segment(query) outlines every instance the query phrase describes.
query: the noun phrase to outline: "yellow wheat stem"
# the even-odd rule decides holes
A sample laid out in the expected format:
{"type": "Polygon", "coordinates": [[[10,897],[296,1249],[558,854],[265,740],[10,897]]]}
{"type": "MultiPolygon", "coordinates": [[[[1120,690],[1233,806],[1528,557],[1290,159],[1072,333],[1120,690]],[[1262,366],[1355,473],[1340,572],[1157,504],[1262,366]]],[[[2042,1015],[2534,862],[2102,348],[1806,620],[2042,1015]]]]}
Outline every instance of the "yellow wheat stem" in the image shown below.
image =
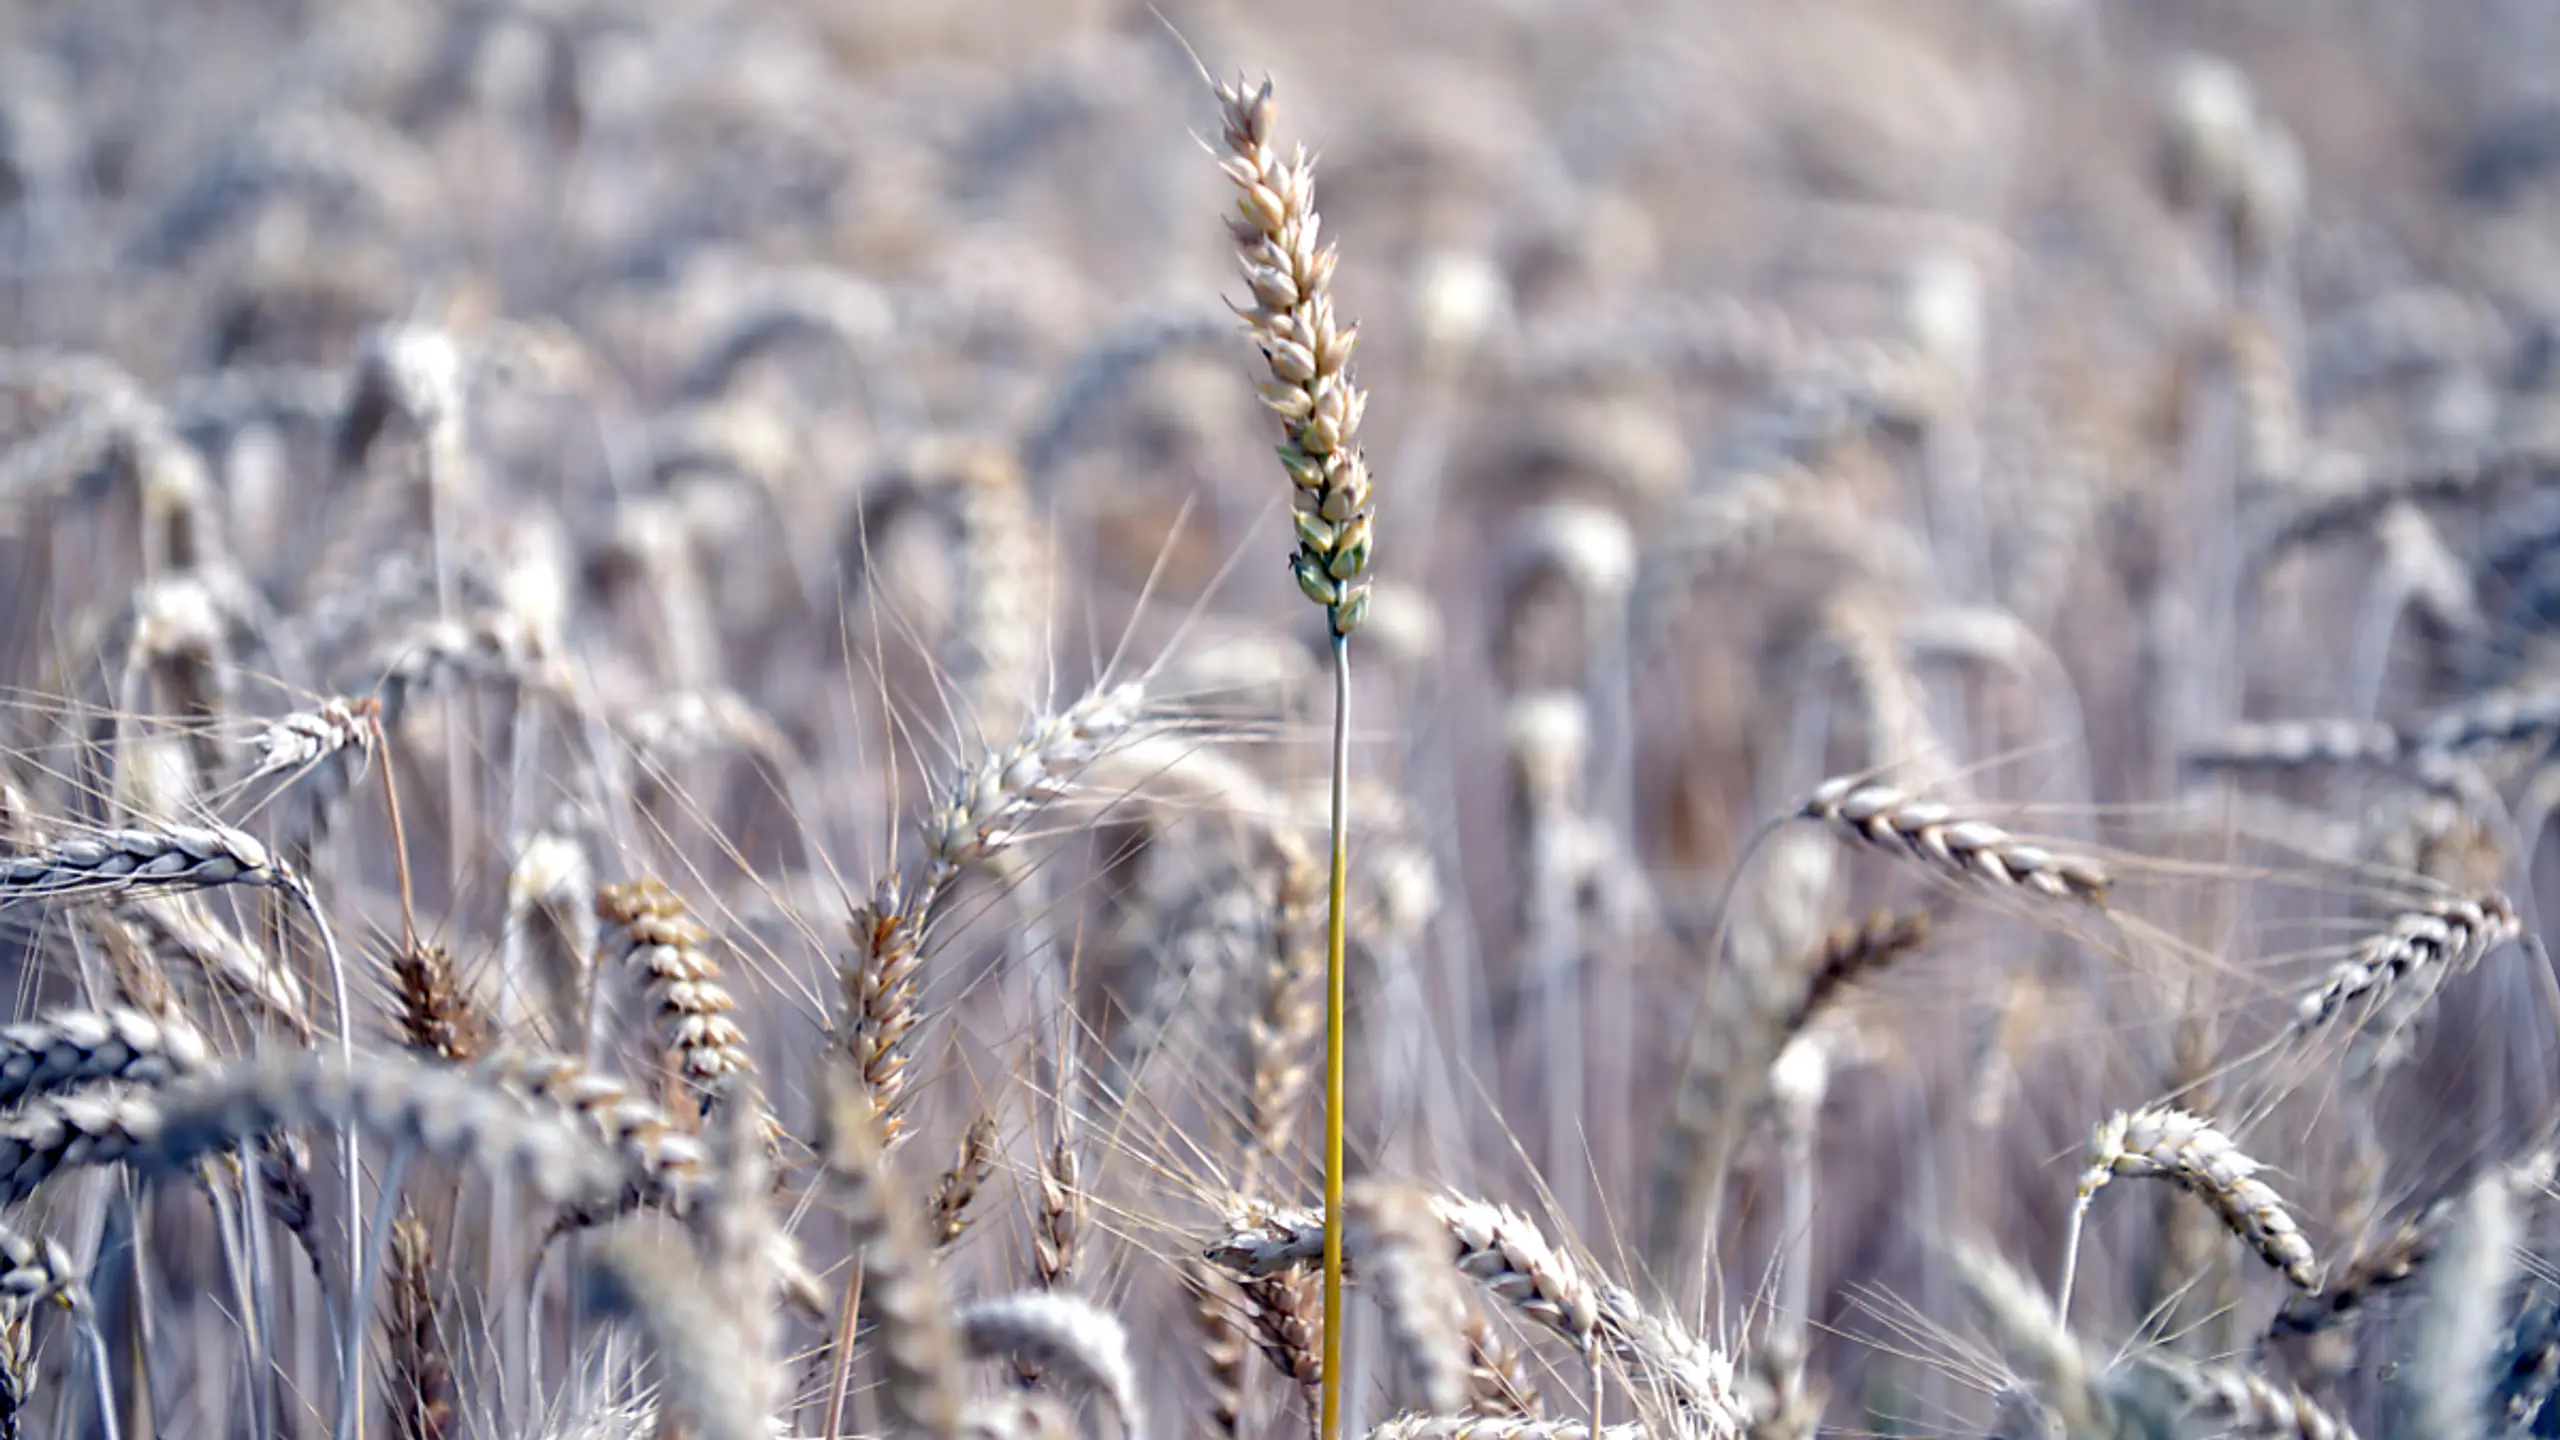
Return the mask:
{"type": "Polygon", "coordinates": [[[1333,634],[1334,720],[1330,789],[1330,865],[1327,917],[1326,1033],[1323,1198],[1324,1222],[1322,1367],[1320,1389],[1320,1437],[1331,1440],[1338,1436],[1342,1317],[1346,990],[1346,911],[1348,844],[1346,793],[1348,772],[1350,689],[1348,635],[1333,634]]]}

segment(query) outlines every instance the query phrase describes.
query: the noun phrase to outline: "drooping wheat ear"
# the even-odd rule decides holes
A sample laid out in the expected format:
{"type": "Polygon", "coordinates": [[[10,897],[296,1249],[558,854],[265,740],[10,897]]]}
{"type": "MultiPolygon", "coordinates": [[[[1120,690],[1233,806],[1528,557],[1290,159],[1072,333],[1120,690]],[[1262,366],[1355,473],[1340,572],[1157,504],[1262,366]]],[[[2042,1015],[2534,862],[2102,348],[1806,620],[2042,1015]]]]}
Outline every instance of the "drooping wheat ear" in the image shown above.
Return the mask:
{"type": "Polygon", "coordinates": [[[488,1024],[460,980],[448,951],[422,942],[403,946],[393,956],[392,965],[398,996],[398,1018],[404,1043],[413,1051],[449,1063],[467,1063],[478,1059],[488,1051],[488,1024]]]}
{"type": "MultiPolygon", "coordinates": [[[[1685,1423],[1708,1435],[1737,1436],[1748,1418],[1734,1396],[1730,1361],[1689,1335],[1674,1321],[1648,1310],[1621,1286],[1592,1284],[1571,1258],[1551,1244],[1533,1222],[1509,1208],[1453,1194],[1431,1196],[1430,1208],[1447,1235],[1452,1263],[1530,1320],[1571,1342],[1578,1353],[1603,1350],[1640,1383],[1652,1386],[1685,1423]]],[[[1324,1226],[1318,1213],[1258,1206],[1204,1251],[1207,1259],[1249,1278],[1275,1277],[1317,1262],[1324,1249],[1324,1226]]],[[[1366,1240],[1366,1227],[1354,1227],[1348,1237],[1356,1244],[1366,1240]]]]}
{"type": "Polygon", "coordinates": [[[820,1158],[836,1186],[838,1208],[864,1267],[863,1297],[878,1325],[878,1348],[889,1407],[907,1430],[938,1440],[956,1440],[964,1406],[960,1348],[948,1300],[918,1213],[893,1184],[881,1128],[866,1082],[839,1056],[825,1063],[820,1158]]]}
{"type": "Polygon", "coordinates": [[[2277,1193],[2255,1177],[2261,1166],[2203,1117],[2172,1107],[2149,1107],[2131,1112],[2118,1112],[2094,1129],[2076,1192],[2057,1307],[2068,1304],[2081,1228],[2092,1199],[2115,1176],[2165,1179],[2207,1204],[2232,1232],[2296,1287],[2308,1291],[2319,1286],[2317,1259],[2277,1193]]]}
{"type": "Polygon", "coordinates": [[[1998,1351],[2017,1368],[2040,1402],[2062,1421],[2064,1433],[2075,1435],[2113,1435],[2127,1433],[2116,1400],[2099,1382],[2097,1364],[2038,1288],[1997,1256],[1969,1245],[1957,1245],[1950,1254],[1955,1277],[1983,1315],[1998,1351]]]}
{"type": "Polygon", "coordinates": [[[701,1183],[705,1158],[696,1137],[678,1128],[665,1111],[615,1079],[593,1072],[575,1057],[502,1051],[484,1061],[472,1072],[494,1085],[541,1102],[618,1157],[633,1185],[614,1192],[611,1205],[601,1209],[573,1208],[572,1223],[591,1224],[624,1212],[642,1200],[678,1200],[701,1183]]]}
{"type": "Polygon", "coordinates": [[[1373,504],[1370,480],[1356,442],[1366,398],[1348,371],[1357,329],[1337,323],[1330,288],[1337,252],[1319,240],[1320,221],[1313,204],[1313,163],[1302,148],[1285,161],[1271,139],[1277,111],[1269,81],[1257,88],[1221,84],[1223,170],[1239,191],[1236,215],[1228,220],[1253,301],[1241,313],[1271,372],[1260,388],[1265,403],[1281,418],[1286,436],[1280,455],[1294,486],[1300,543],[1292,568],[1308,597],[1327,607],[1335,635],[1350,635],[1365,616],[1373,504]]]}
{"type": "Polygon", "coordinates": [[[927,932],[944,891],[964,870],[1006,850],[1040,806],[1060,797],[1083,767],[1136,723],[1144,697],[1142,686],[1132,683],[1092,690],[1064,711],[1035,720],[1010,749],[986,752],[962,772],[924,824],[924,859],[912,885],[894,873],[882,876],[869,903],[855,910],[848,925],[853,950],[838,967],[844,1003],[836,1028],[874,1103],[876,1120],[890,1144],[902,1135],[908,1064],[906,1041],[918,1022],[919,986],[927,932]]]}
{"type": "Polygon", "coordinates": [[[967,1229],[972,1219],[970,1209],[987,1178],[992,1174],[999,1135],[996,1119],[992,1114],[981,1114],[965,1132],[952,1165],[942,1173],[933,1191],[930,1208],[932,1237],[936,1251],[948,1249],[967,1229]]]}
{"type": "Polygon", "coordinates": [[[703,1301],[715,1292],[712,1275],[665,1222],[635,1221],[611,1235],[592,1257],[586,1278],[587,1301],[603,1314],[628,1321],[641,1331],[657,1358],[667,1403],[686,1418],[686,1433],[708,1440],[768,1440],[772,1425],[758,1383],[765,1367],[748,1356],[738,1314],[703,1301]]]}
{"type": "MultiPolygon", "coordinates": [[[[1583,1422],[1541,1420],[1517,1416],[1482,1416],[1467,1414],[1397,1416],[1369,1429],[1368,1440],[1593,1440],[1591,1427],[1583,1422]]],[[[1645,1440],[1655,1432],[1639,1422],[1604,1426],[1599,1432],[1600,1440],[1645,1440]]]]}
{"type": "Polygon", "coordinates": [[[2521,921],[2511,902],[2502,894],[2493,892],[2475,896],[2450,896],[2426,900],[2394,916],[2384,930],[2359,942],[2351,956],[2334,967],[2320,986],[2304,995],[2296,1004],[2292,1028],[2296,1035],[2312,1033],[2329,1023],[2351,1005],[2376,1006],[2412,978],[2430,996],[2448,980],[2467,972],[2492,950],[2521,933],[2521,921]]]}
{"type": "Polygon", "coordinates": [[[445,1440],[457,1433],[457,1389],[436,1288],[441,1269],[428,1227],[411,1214],[397,1219],[389,1237],[389,1305],[385,1388],[395,1435],[400,1440],[445,1440]]]}
{"type": "Polygon", "coordinates": [[[158,1018],[118,1006],[104,1011],[60,1010],[32,1020],[0,1027],[0,1106],[110,1080],[144,1087],[157,1086],[206,1066],[212,1055],[206,1039],[178,1014],[158,1018]]]}
{"type": "Polygon", "coordinates": [[[958,460],[956,504],[959,597],[955,617],[957,648],[950,670],[956,693],[965,704],[969,727],[977,735],[1010,734],[1031,710],[1044,673],[1048,632],[1046,608],[1052,590],[1048,537],[1036,512],[1021,464],[1013,454],[997,447],[982,447],[958,460]]]}
{"type": "Polygon", "coordinates": [[[952,1318],[968,1352],[979,1358],[1008,1358],[1039,1373],[1061,1375],[1079,1387],[1101,1396],[1115,1413],[1126,1440],[1144,1440],[1146,1426],[1136,1371],[1130,1356],[1126,1329],[1119,1317],[1084,1299],[1047,1292],[1027,1292],[965,1305],[952,1318]]]}
{"type": "Polygon", "coordinates": [[[591,1044],[592,979],[589,960],[598,952],[598,908],[601,902],[586,847],[573,836],[545,830],[525,837],[508,872],[502,934],[505,973],[501,999],[501,1021],[512,1035],[529,1018],[538,1022],[528,1027],[553,1048],[569,1053],[585,1053],[591,1044]],[[526,1016],[527,999],[533,1001],[535,1016],[526,1016]]]}
{"type": "Polygon", "coordinates": [[[54,841],[36,852],[0,858],[0,906],[26,902],[74,903],[144,893],[160,893],[234,885],[270,887],[286,884],[286,870],[254,836],[223,826],[176,825],[149,829],[115,829],[54,841]]]}
{"type": "Polygon", "coordinates": [[[1875,910],[1861,922],[1833,926],[1813,955],[1803,994],[1786,1026],[1789,1035],[1802,1032],[1810,1023],[1854,987],[1928,944],[1936,921],[1928,910],[1875,910]]]}
{"type": "Polygon", "coordinates": [[[2387,724],[2347,719],[2247,722],[2231,728],[2213,740],[2188,747],[2182,758],[2188,766],[2205,771],[2286,772],[2317,766],[2386,767],[2397,763],[2402,753],[2399,733],[2387,724]]]}
{"type": "Polygon", "coordinates": [[[707,949],[710,933],[690,917],[681,899],[659,881],[647,878],[598,888],[594,913],[610,929],[603,941],[603,953],[643,978],[662,1042],[687,1093],[707,1111],[725,1078],[753,1071],[743,1032],[729,1017],[736,1003],[720,980],[720,968],[707,949]]]}
{"type": "Polygon", "coordinates": [[[2116,1382],[2116,1389],[2133,1398],[2127,1407],[2147,1411],[2178,1427],[2175,1433],[2207,1433],[2239,1440],[2357,1440],[2353,1427],[2294,1387],[2282,1387],[2255,1371],[2224,1365],[2187,1363],[2160,1353],[2144,1353],[2128,1368],[2130,1373],[2116,1382]]]}
{"type": "Polygon", "coordinates": [[[1850,839],[1919,861],[1946,876],[2020,890],[2104,909],[2111,883],[2108,871],[2093,858],[2049,850],[1985,821],[1959,818],[1950,806],[1913,797],[1893,787],[1841,776],[1822,783],[1796,812],[1799,818],[1820,820],[1850,839]]]}
{"type": "Polygon", "coordinates": [[[2504,1297],[2517,1275],[2516,1247],[2524,1235],[2507,1177],[2495,1172],[2477,1178],[2462,1198],[2442,1246],[2429,1269],[2427,1296],[2398,1389],[2395,1432],[2427,1440],[2448,1440],[2481,1435],[2484,1417],[2492,1415],[2493,1368],[2509,1312],[2504,1297]]]}
{"type": "Polygon", "coordinates": [[[2480,756],[2513,748],[2541,746],[2560,734],[2560,684],[2543,681],[2478,692],[2434,711],[2404,731],[2403,750],[2421,758],[2480,756]]]}
{"type": "Polygon", "coordinates": [[[1449,1241],[1424,1194],[1400,1186],[1365,1186],[1353,1221],[1368,1228],[1363,1260],[1364,1273],[1376,1284],[1388,1334],[1408,1366],[1423,1405],[1433,1413],[1457,1412],[1469,1402],[1471,1366],[1467,1340],[1468,1304],[1445,1260],[1449,1241]]]}

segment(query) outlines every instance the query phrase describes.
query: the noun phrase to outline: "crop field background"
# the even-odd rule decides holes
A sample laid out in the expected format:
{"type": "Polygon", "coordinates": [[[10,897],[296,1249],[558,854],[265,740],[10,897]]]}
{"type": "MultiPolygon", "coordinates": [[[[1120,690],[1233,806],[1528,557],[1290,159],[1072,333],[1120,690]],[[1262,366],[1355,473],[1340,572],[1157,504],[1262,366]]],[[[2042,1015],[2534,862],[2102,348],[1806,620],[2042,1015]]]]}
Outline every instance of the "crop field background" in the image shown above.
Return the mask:
{"type": "Polygon", "coordinates": [[[1343,1434],[1393,1440],[2560,1435],[2560,984],[2537,936],[2560,773],[2560,7],[2543,0],[1307,0],[0,1],[0,984],[0,1437],[1280,1437],[1318,1426],[1328,900],[1344,915],[1348,1302],[1336,1337],[1343,1434]]]}

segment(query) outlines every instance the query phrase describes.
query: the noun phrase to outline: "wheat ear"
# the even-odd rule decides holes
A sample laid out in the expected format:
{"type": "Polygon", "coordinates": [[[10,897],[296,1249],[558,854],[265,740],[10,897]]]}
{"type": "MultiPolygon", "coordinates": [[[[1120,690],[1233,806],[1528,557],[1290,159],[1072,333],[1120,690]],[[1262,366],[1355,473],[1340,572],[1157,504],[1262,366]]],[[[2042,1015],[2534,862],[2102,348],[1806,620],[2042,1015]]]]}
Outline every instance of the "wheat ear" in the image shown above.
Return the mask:
{"type": "Polygon", "coordinates": [[[687,1094],[706,1111],[726,1079],[753,1071],[744,1034],[730,1017],[736,1003],[720,980],[720,968],[709,952],[710,933],[690,916],[681,898],[659,881],[647,878],[600,887],[595,898],[596,915],[610,930],[602,942],[608,954],[644,980],[662,1043],[687,1094]]]}
{"type": "Polygon", "coordinates": [[[954,1160],[937,1181],[930,1203],[932,1237],[936,1250],[947,1250],[967,1230],[972,1218],[969,1211],[986,1179],[992,1174],[999,1135],[994,1115],[982,1114],[965,1131],[954,1160]]]}
{"type": "Polygon", "coordinates": [[[2201,1117],[2174,1107],[2150,1107],[2130,1112],[2117,1112],[2092,1131],[2068,1229],[2062,1277],[2057,1290],[2056,1313],[2067,1313],[2082,1227],[2093,1197],[2115,1176],[2165,1179],[2209,1205],[2229,1229],[2300,1290],[2314,1290],[2319,1282],[2316,1258],[2276,1191],[2255,1177],[2261,1165],[2241,1151],[2230,1137],[2201,1117]]]}
{"type": "Polygon", "coordinates": [[[104,1081],[119,1081],[142,1086],[158,1085],[204,1067],[212,1055],[205,1039],[190,1023],[174,1014],[158,1018],[118,1006],[104,1011],[62,1011],[0,1028],[0,1105],[13,1105],[31,1096],[46,1095],[104,1081]]]}
{"type": "MultiPolygon", "coordinates": [[[[1399,1416],[1376,1425],[1367,1432],[1368,1440],[1593,1440],[1592,1427],[1580,1422],[1540,1420],[1526,1417],[1450,1414],[1399,1416]]],[[[1603,1426],[1598,1433],[1600,1440],[1648,1440],[1655,1432],[1640,1423],[1603,1426]]]]}
{"type": "Polygon", "coordinates": [[[2296,1034],[2306,1034],[2325,1026],[2351,1004],[2375,1005],[2412,977],[2433,990],[2446,980],[2469,970],[2488,952],[2521,933],[2521,920],[2506,896],[2489,893],[2474,897],[2452,896],[2429,900],[2393,916],[2384,930],[2361,941],[2348,959],[2333,967],[2321,985],[2298,1000],[2292,1025],[2296,1034]]]}
{"type": "Polygon", "coordinates": [[[413,1216],[402,1216],[391,1231],[388,1270],[391,1302],[385,1387],[397,1440],[446,1440],[455,1433],[458,1421],[452,1357],[446,1341],[435,1284],[441,1271],[432,1237],[424,1223],[413,1216]]]}
{"type": "Polygon", "coordinates": [[[1117,1316],[1082,1298],[1043,1291],[1021,1293],[960,1307],[952,1319],[969,1353],[982,1358],[1009,1358],[1040,1373],[1058,1373],[1104,1398],[1117,1415],[1125,1440],[1144,1440],[1146,1428],[1141,1395],[1124,1325],[1117,1316]]]}
{"type": "Polygon", "coordinates": [[[1916,798],[1891,786],[1841,776],[1821,784],[1796,812],[1799,817],[1822,821],[1853,841],[1915,859],[1941,874],[1971,882],[2030,892],[2104,909],[2111,883],[2107,870],[2092,858],[2045,849],[1984,820],[1960,818],[1950,806],[1916,798]]]}
{"type": "Polygon", "coordinates": [[[872,1099],[877,1123],[890,1144],[901,1136],[907,1091],[907,1040],[919,1021],[918,1003],[927,932],[944,892],[963,871],[1009,849],[1039,807],[1061,796],[1080,769],[1133,726],[1145,695],[1141,686],[1132,683],[1094,689],[1065,709],[1032,721],[1014,746],[977,755],[944,793],[923,826],[924,857],[913,881],[894,873],[881,877],[868,904],[856,908],[847,926],[853,950],[838,967],[843,1000],[836,1030],[872,1099]]]}
{"type": "MultiPolygon", "coordinates": [[[[1607,1352],[1638,1381],[1654,1387],[1687,1425],[1707,1436],[1738,1436],[1748,1417],[1734,1396],[1731,1363],[1670,1319],[1639,1304],[1632,1293],[1616,1285],[1595,1284],[1527,1218],[1508,1208],[1445,1192],[1430,1198],[1430,1209],[1447,1235],[1451,1262],[1528,1319],[1571,1342],[1579,1353],[1607,1352]]],[[[1263,1208],[1219,1237],[1204,1253],[1209,1260],[1250,1278],[1276,1278],[1315,1262],[1324,1252],[1322,1216],[1303,1211],[1263,1208]]],[[[1354,1238],[1366,1242],[1368,1228],[1356,1225],[1354,1238]]]]}
{"type": "Polygon", "coordinates": [[[959,1365],[961,1352],[941,1278],[919,1216],[892,1183],[881,1126],[868,1087],[847,1060],[835,1056],[825,1066],[820,1157],[837,1186],[840,1211],[864,1267],[864,1300],[876,1316],[888,1405],[909,1431],[939,1440],[956,1440],[964,1408],[959,1365]]]}
{"type": "Polygon", "coordinates": [[[1272,138],[1277,111],[1270,82],[1251,88],[1241,82],[1217,87],[1222,114],[1222,169],[1240,192],[1229,224],[1253,303],[1239,310],[1270,371],[1259,392],[1283,425],[1280,459],[1291,481],[1299,543],[1290,564],[1302,592],[1327,609],[1335,682],[1331,793],[1331,870],[1328,912],[1327,1045],[1324,1192],[1328,1239],[1324,1268],[1324,1325],[1319,1440],[1338,1440],[1339,1407],[1345,1014],[1344,910],[1347,887],[1347,803],[1350,679],[1348,640],[1368,614],[1373,517],[1372,487],[1357,441],[1366,399],[1349,370],[1357,329],[1337,323],[1330,288],[1337,252],[1322,242],[1313,193],[1313,165],[1302,147],[1284,161],[1272,138]]]}

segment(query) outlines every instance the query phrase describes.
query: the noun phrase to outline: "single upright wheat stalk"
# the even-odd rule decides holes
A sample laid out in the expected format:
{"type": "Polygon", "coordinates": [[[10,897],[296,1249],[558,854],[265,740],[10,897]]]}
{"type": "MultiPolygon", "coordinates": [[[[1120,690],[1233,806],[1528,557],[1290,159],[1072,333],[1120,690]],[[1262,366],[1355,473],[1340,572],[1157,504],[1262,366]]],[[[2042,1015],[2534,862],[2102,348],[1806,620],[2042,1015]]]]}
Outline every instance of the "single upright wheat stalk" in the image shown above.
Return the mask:
{"type": "Polygon", "coordinates": [[[1319,1440],[1339,1440],[1345,1009],[1345,905],[1348,886],[1347,806],[1350,677],[1348,641],[1368,612],[1374,498],[1357,437],[1367,398],[1348,370],[1357,330],[1337,323],[1330,288],[1337,252],[1322,243],[1313,197],[1313,165],[1302,147],[1284,161],[1271,137],[1277,114],[1270,82],[1251,89],[1241,82],[1217,87],[1222,110],[1222,169],[1240,192],[1229,223],[1253,303],[1239,309],[1270,370],[1259,393],[1284,426],[1280,457],[1291,482],[1299,543],[1290,565],[1302,592],[1327,609],[1335,680],[1331,797],[1331,871],[1328,913],[1327,1043],[1324,1190],[1327,1235],[1319,1440]]]}

